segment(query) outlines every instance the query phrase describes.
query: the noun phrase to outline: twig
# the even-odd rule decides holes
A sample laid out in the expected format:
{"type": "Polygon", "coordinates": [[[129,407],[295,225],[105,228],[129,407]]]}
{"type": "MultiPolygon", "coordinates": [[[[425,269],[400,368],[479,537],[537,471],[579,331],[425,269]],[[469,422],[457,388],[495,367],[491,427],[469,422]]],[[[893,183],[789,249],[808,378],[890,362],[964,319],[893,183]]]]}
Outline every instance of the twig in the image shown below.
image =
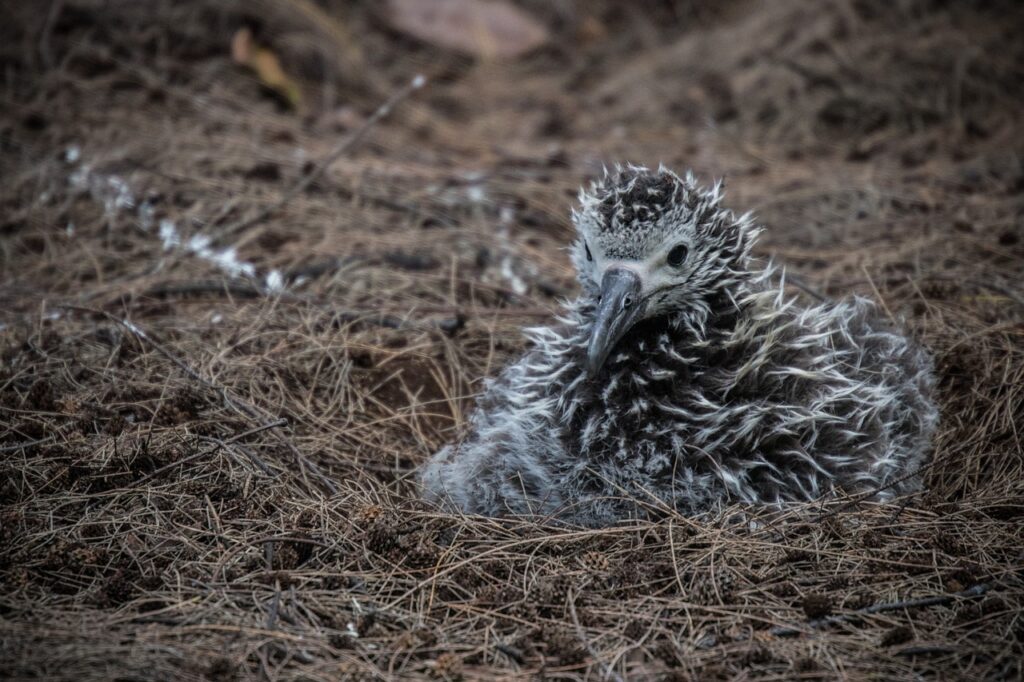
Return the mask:
{"type": "Polygon", "coordinates": [[[931,275],[926,278],[939,281],[950,281],[963,283],[975,286],[983,289],[987,289],[995,293],[1003,295],[1013,301],[1022,308],[1024,308],[1024,297],[1007,287],[996,283],[970,278],[960,278],[945,276],[931,275]]]}
{"type": "Polygon", "coordinates": [[[849,500],[840,506],[821,513],[814,522],[819,523],[857,506],[860,502],[870,500],[878,494],[923,474],[929,469],[935,466],[937,462],[942,461],[944,457],[931,459],[925,464],[915,469],[910,472],[887,483],[853,495],[849,500]]]}
{"type": "MultiPolygon", "coordinates": [[[[331,315],[340,323],[358,323],[390,329],[404,329],[428,331],[440,331],[449,335],[466,322],[457,311],[452,311],[450,307],[438,308],[441,312],[448,312],[453,316],[435,322],[423,321],[410,321],[399,316],[378,311],[342,310],[331,309],[331,315]]],[[[221,294],[252,299],[261,297],[265,293],[257,287],[245,281],[209,280],[203,280],[194,282],[172,283],[157,285],[146,290],[142,295],[160,298],[178,295],[182,296],[208,294],[221,294]]],[[[285,292],[276,295],[279,299],[319,305],[330,304],[312,297],[303,297],[285,292]]],[[[550,316],[550,311],[523,311],[498,311],[506,316],[525,315],[550,316]]],[[[107,306],[125,300],[121,297],[110,301],[107,306]]]]}
{"type": "MultiPolygon", "coordinates": [[[[282,418],[277,421],[261,425],[244,432],[235,435],[225,441],[214,437],[204,436],[200,436],[201,439],[210,441],[219,445],[225,449],[239,440],[264,430],[287,426],[288,422],[287,418],[282,418]]],[[[253,452],[247,448],[241,447],[242,452],[247,456],[252,463],[256,466],[265,474],[269,476],[274,475],[268,465],[253,452]]]]}
{"type": "Polygon", "coordinates": [[[825,302],[830,300],[830,298],[821,293],[805,282],[802,278],[791,273],[787,273],[787,281],[791,284],[812,297],[821,302],[825,302]]]}
{"type": "Polygon", "coordinates": [[[43,61],[48,68],[53,68],[55,61],[53,55],[51,43],[51,39],[56,22],[63,10],[64,0],[52,0],[48,14],[39,38],[38,49],[43,61]]]}
{"type": "MultiPolygon", "coordinates": [[[[945,282],[950,282],[960,285],[968,285],[987,290],[1006,297],[1024,309],[1024,295],[1016,292],[1006,286],[996,283],[969,277],[959,277],[947,275],[925,273],[912,278],[908,275],[902,276],[895,275],[881,278],[877,281],[887,285],[894,285],[921,280],[925,280],[945,282]]],[[[830,289],[844,289],[865,284],[874,284],[872,279],[857,279],[841,281],[829,284],[830,289]]]]}
{"type": "Polygon", "coordinates": [[[279,612],[281,592],[279,580],[275,580],[275,588],[273,598],[268,611],[265,628],[268,630],[272,630],[276,628],[279,612]]]}
{"type": "MultiPolygon", "coordinates": [[[[274,581],[274,593],[268,611],[265,623],[265,629],[269,631],[273,631],[277,629],[277,622],[279,614],[281,591],[279,579],[274,581]]],[[[268,662],[270,654],[276,649],[287,649],[272,641],[266,641],[258,648],[259,659],[261,663],[261,671],[268,680],[272,680],[275,678],[270,675],[268,662]]],[[[270,567],[268,558],[268,571],[270,567]]]]}
{"type": "Polygon", "coordinates": [[[184,296],[215,293],[220,294],[226,294],[239,298],[257,298],[263,295],[262,291],[251,283],[246,281],[222,280],[203,280],[191,282],[157,284],[144,291],[142,295],[155,298],[163,298],[173,296],[184,296]]]}
{"type": "Polygon", "coordinates": [[[47,443],[55,440],[56,436],[52,435],[44,438],[32,441],[25,441],[3,446],[0,446],[0,452],[10,452],[33,447],[47,443]]]}
{"type": "Polygon", "coordinates": [[[418,74],[409,83],[394,94],[383,104],[351,135],[342,141],[332,150],[310,171],[300,179],[274,203],[262,209],[253,216],[238,221],[221,229],[218,236],[223,237],[246,229],[265,220],[307,189],[326,172],[327,168],[364,138],[370,129],[391,113],[394,107],[426,84],[426,77],[418,74]]]}
{"type": "Polygon", "coordinates": [[[289,423],[287,419],[282,418],[276,421],[263,424],[231,437],[226,441],[211,439],[215,443],[213,447],[203,450],[159,468],[134,482],[132,487],[136,487],[149,480],[175,467],[187,464],[206,455],[210,455],[236,441],[262,431],[285,426],[289,423]]]}
{"type": "MultiPolygon", "coordinates": [[[[243,446],[239,448],[248,458],[252,464],[262,471],[262,473],[270,477],[274,477],[275,473],[264,461],[248,448],[243,446]]],[[[199,436],[200,439],[206,441],[216,444],[226,449],[228,448],[228,443],[218,438],[206,436],[199,436]]]]}
{"type": "Polygon", "coordinates": [[[918,645],[904,648],[896,651],[896,655],[905,656],[932,655],[942,655],[952,653],[957,650],[953,647],[945,645],[918,645]]]}
{"type": "Polygon", "coordinates": [[[810,621],[804,627],[792,626],[777,626],[771,629],[771,635],[782,637],[793,636],[805,633],[806,628],[817,629],[835,624],[859,622],[863,616],[897,610],[944,605],[961,598],[970,598],[979,596],[987,592],[990,588],[989,584],[982,583],[960,592],[948,595],[940,595],[900,601],[875,604],[849,614],[836,615],[810,621]]]}
{"type": "Polygon", "coordinates": [[[623,682],[621,676],[607,666],[600,658],[591,645],[579,621],[575,607],[575,597],[571,588],[567,592],[566,599],[572,621],[576,630],[577,636],[586,649],[592,659],[602,670],[604,679],[611,679],[617,682],[623,682]]]}
{"type": "Polygon", "coordinates": [[[778,60],[781,65],[789,69],[806,80],[809,86],[822,86],[838,92],[842,93],[844,89],[841,83],[834,77],[827,73],[810,68],[791,59],[785,58],[778,60]]]}
{"type": "MultiPolygon", "coordinates": [[[[148,344],[191,378],[205,387],[218,393],[225,403],[250,418],[258,422],[257,430],[276,429],[281,426],[280,421],[270,421],[263,412],[252,404],[231,395],[227,389],[205,378],[183,361],[177,357],[135,324],[117,317],[105,311],[84,307],[64,304],[60,307],[70,310],[100,315],[124,328],[141,341],[148,344]]],[[[290,440],[278,434],[279,439],[291,453],[298,464],[305,481],[308,469],[329,494],[336,494],[339,490],[332,481],[320,472],[318,467],[301,453],[290,440]]]]}
{"type": "MultiPolygon", "coordinates": [[[[180,282],[166,282],[157,284],[145,290],[144,295],[158,297],[211,293],[227,294],[241,298],[257,298],[264,295],[265,291],[248,280],[236,279],[214,279],[180,282]]],[[[300,278],[315,279],[327,274],[336,272],[343,266],[358,262],[356,258],[328,258],[328,259],[286,269],[283,274],[285,280],[291,282],[300,278]]],[[[277,296],[284,299],[289,298],[301,299],[282,293],[277,296]]]]}
{"type": "Polygon", "coordinates": [[[890,321],[895,324],[897,323],[897,319],[893,314],[870,274],[867,269],[866,265],[862,263],[861,269],[864,273],[874,293],[876,299],[886,313],[890,321]]]}
{"type": "Polygon", "coordinates": [[[221,448],[218,444],[213,447],[203,450],[159,468],[142,477],[134,482],[131,487],[137,487],[146,482],[164,473],[169,470],[179,466],[183,466],[204,456],[211,455],[221,448]]]}
{"type": "Polygon", "coordinates": [[[518,649],[508,644],[499,642],[494,645],[494,648],[508,657],[514,662],[519,665],[523,665],[525,660],[522,652],[518,649]]]}
{"type": "Polygon", "coordinates": [[[287,542],[314,545],[325,548],[329,546],[325,543],[311,538],[298,537],[286,535],[265,536],[241,541],[233,548],[222,555],[211,574],[214,578],[220,573],[227,582],[226,572],[228,563],[240,552],[249,547],[257,545],[263,545],[267,567],[267,571],[271,569],[274,542],[287,542]]]}

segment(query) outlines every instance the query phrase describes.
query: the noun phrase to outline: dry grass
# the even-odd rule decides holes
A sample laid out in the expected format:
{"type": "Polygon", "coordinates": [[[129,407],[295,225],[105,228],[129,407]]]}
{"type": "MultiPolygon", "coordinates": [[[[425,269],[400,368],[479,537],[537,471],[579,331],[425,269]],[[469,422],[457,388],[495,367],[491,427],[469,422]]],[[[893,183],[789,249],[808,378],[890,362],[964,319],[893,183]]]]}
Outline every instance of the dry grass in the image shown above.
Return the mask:
{"type": "MultiPolygon", "coordinates": [[[[336,26],[310,30],[315,11],[261,27],[316,104],[305,120],[281,108],[227,58],[231,30],[261,17],[232,4],[67,1],[52,13],[16,11],[0,35],[4,71],[0,150],[0,670],[15,678],[276,679],[523,677],[620,679],[1019,678],[1023,672],[1024,364],[1024,174],[1019,117],[1024,80],[1016,4],[830,2],[810,9],[802,3],[649,3],[642,15],[599,3],[558,11],[527,2],[554,27],[561,44],[516,64],[475,64],[407,42],[384,29],[375,9],[322,2],[336,26]],[[522,349],[519,327],[545,322],[575,285],[563,252],[571,194],[604,161],[628,158],[728,177],[730,204],[755,211],[770,228],[762,249],[827,296],[859,293],[880,299],[936,355],[944,416],[925,492],[891,507],[840,499],[771,515],[741,507],[702,520],[672,516],[598,531],[442,515],[417,502],[410,478],[417,465],[459,431],[481,381],[522,349]],[[275,202],[387,96],[420,71],[433,81],[271,218],[233,230],[275,202]],[[254,266],[256,277],[232,279],[183,245],[165,251],[157,231],[160,219],[173,220],[183,242],[202,233],[254,266]],[[338,30],[366,36],[358,53],[321,43],[338,30]],[[137,206],[119,208],[113,177],[125,182],[137,206]],[[267,274],[277,270],[288,289],[267,293],[267,274]],[[613,29],[595,42],[586,14],[613,29]],[[359,76],[337,71],[365,59],[359,76]],[[153,224],[137,209],[148,198],[153,224]]],[[[264,1],[262,12],[287,10],[288,0],[264,1]]]]}

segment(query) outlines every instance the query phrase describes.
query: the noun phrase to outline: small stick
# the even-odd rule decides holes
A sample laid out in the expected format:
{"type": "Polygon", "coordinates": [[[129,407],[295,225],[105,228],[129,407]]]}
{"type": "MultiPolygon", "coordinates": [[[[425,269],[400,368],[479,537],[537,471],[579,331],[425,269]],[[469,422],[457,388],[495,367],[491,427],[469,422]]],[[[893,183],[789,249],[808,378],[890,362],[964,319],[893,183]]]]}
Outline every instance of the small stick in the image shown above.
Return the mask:
{"type": "Polygon", "coordinates": [[[317,164],[311,171],[301,178],[277,201],[261,210],[250,218],[242,219],[220,231],[221,237],[243,230],[263,221],[307,189],[314,182],[321,177],[330,165],[362,140],[370,129],[391,113],[394,107],[426,84],[426,77],[418,74],[409,83],[394,94],[383,104],[351,135],[342,141],[317,164]]]}
{"type": "MultiPolygon", "coordinates": [[[[878,281],[888,285],[895,285],[904,283],[908,281],[915,283],[920,280],[925,280],[945,282],[951,282],[962,285],[968,285],[987,290],[1004,296],[1024,308],[1024,296],[1001,284],[968,277],[960,277],[937,274],[923,273],[914,278],[908,276],[891,276],[882,278],[878,281]]],[[[829,284],[829,289],[845,289],[864,284],[873,284],[871,279],[858,279],[835,282],[829,284]]]]}
{"type": "Polygon", "coordinates": [[[566,596],[566,600],[570,611],[571,618],[577,632],[577,636],[588,652],[593,660],[603,670],[603,679],[611,679],[617,682],[623,682],[622,677],[608,667],[599,657],[592,647],[579,621],[574,604],[575,600],[574,594],[570,588],[566,596]]]}
{"type": "Polygon", "coordinates": [[[940,655],[952,653],[957,650],[952,647],[943,645],[918,645],[904,648],[895,652],[897,655],[904,656],[933,655],[940,655]]]}
{"type": "MultiPolygon", "coordinates": [[[[849,501],[834,509],[821,513],[814,522],[819,523],[857,506],[860,502],[868,500],[876,495],[924,473],[943,458],[932,460],[908,473],[880,486],[853,495],[849,501]]],[[[906,507],[906,502],[902,502],[903,506],[906,507]]]]}
{"type": "Polygon", "coordinates": [[[159,284],[142,292],[143,296],[158,298],[162,298],[174,296],[185,296],[213,293],[224,294],[239,298],[259,298],[262,294],[261,290],[251,283],[242,281],[216,280],[203,280],[191,282],[159,284]]]}
{"type": "Polygon", "coordinates": [[[64,8],[64,0],[52,0],[48,14],[39,39],[39,53],[47,67],[52,68],[55,63],[51,46],[51,39],[54,27],[64,8]]]}
{"type": "Polygon", "coordinates": [[[866,265],[862,263],[861,269],[864,273],[872,289],[877,300],[885,311],[891,322],[895,324],[897,323],[897,319],[893,314],[885,300],[881,294],[873,279],[867,269],[866,265]]]}
{"type": "Polygon", "coordinates": [[[499,642],[494,645],[494,648],[508,657],[518,665],[523,665],[525,660],[523,654],[519,649],[507,644],[499,642]]]}
{"type": "Polygon", "coordinates": [[[137,480],[132,485],[132,487],[137,487],[149,480],[154,478],[173,468],[184,465],[201,458],[207,455],[211,455],[219,449],[219,444],[213,447],[199,451],[189,456],[157,469],[137,480]]]}
{"type": "MultiPolygon", "coordinates": [[[[272,422],[255,406],[241,399],[233,397],[226,388],[206,379],[187,364],[165,348],[139,327],[127,320],[121,319],[105,311],[79,306],[64,304],[61,308],[100,315],[129,331],[140,341],[148,344],[194,380],[219,394],[225,403],[259,423],[256,431],[267,429],[278,429],[280,422],[272,422]]],[[[312,472],[322,486],[331,494],[337,494],[338,487],[318,469],[314,462],[308,461],[291,441],[277,434],[279,438],[296,460],[304,481],[308,486],[307,469],[312,472]]]]}
{"type": "Polygon", "coordinates": [[[266,630],[272,630],[276,628],[279,612],[281,592],[280,584],[280,580],[275,580],[275,589],[272,601],[269,608],[266,621],[266,630]]]}
{"type": "Polygon", "coordinates": [[[289,421],[285,418],[280,418],[278,420],[259,425],[248,430],[235,435],[226,440],[225,443],[230,444],[247,437],[263,431],[275,428],[287,426],[289,421]]]}
{"type": "MultiPolygon", "coordinates": [[[[260,289],[250,283],[237,281],[210,280],[188,283],[160,285],[147,290],[141,295],[163,298],[167,296],[205,294],[225,294],[242,298],[257,298],[263,295],[260,289]]],[[[390,329],[414,329],[433,330],[440,326],[442,321],[432,326],[422,322],[409,322],[398,316],[387,314],[378,310],[371,311],[347,310],[332,310],[332,314],[341,322],[350,323],[360,323],[390,329]]],[[[305,303],[320,304],[317,300],[284,292],[277,295],[279,299],[305,303]]]]}
{"type": "MultiPolygon", "coordinates": [[[[250,299],[262,296],[260,289],[247,282],[235,280],[197,280],[190,282],[174,282],[156,285],[142,292],[141,296],[157,298],[209,294],[221,294],[250,299]]],[[[496,308],[461,310],[480,315],[484,314],[497,317],[538,317],[549,318],[558,313],[553,309],[537,306],[518,308],[496,308]]],[[[349,309],[339,311],[333,310],[347,320],[358,321],[388,326],[401,323],[400,318],[386,315],[381,309],[369,310],[349,309]]],[[[442,313],[456,316],[460,309],[449,305],[417,305],[414,310],[424,313],[442,313]]],[[[330,304],[330,302],[314,296],[301,296],[287,293],[277,294],[280,299],[316,305],[330,304]]],[[[122,303],[125,299],[124,295],[112,300],[104,305],[111,306],[122,303]]]]}
{"type": "Polygon", "coordinates": [[[264,548],[264,553],[267,569],[270,570],[270,566],[273,556],[273,542],[287,542],[307,544],[325,548],[330,546],[325,543],[314,539],[284,535],[278,536],[264,536],[254,539],[241,541],[233,548],[222,555],[211,575],[215,576],[222,574],[224,581],[227,582],[226,572],[228,563],[243,550],[251,546],[262,544],[264,548]]]}
{"type": "Polygon", "coordinates": [[[22,449],[34,447],[55,440],[56,436],[51,435],[42,439],[31,441],[25,441],[3,446],[0,446],[0,452],[7,452],[16,451],[22,449]]]}
{"type": "MultiPolygon", "coordinates": [[[[965,590],[949,595],[940,595],[872,605],[849,614],[836,615],[810,621],[806,624],[806,628],[817,629],[830,625],[844,623],[852,623],[860,621],[862,616],[903,609],[917,608],[944,605],[961,598],[969,598],[979,596],[989,591],[990,585],[982,583],[965,590]]],[[[776,626],[770,630],[772,635],[781,637],[794,636],[805,632],[805,628],[786,626],[776,626]]]]}
{"type": "MultiPolygon", "coordinates": [[[[275,475],[269,466],[253,452],[248,447],[240,446],[239,448],[249,459],[251,463],[262,471],[266,475],[272,477],[275,475]]],[[[225,441],[217,438],[206,436],[198,436],[201,440],[213,443],[225,449],[229,447],[225,441]]]]}
{"type": "Polygon", "coordinates": [[[802,278],[791,273],[787,273],[787,281],[794,286],[820,302],[827,302],[831,300],[829,298],[812,287],[802,278]]]}
{"type": "Polygon", "coordinates": [[[209,439],[214,441],[214,446],[159,468],[134,482],[133,487],[137,487],[146,481],[156,477],[165,472],[176,467],[185,465],[206,455],[212,454],[221,448],[226,448],[230,444],[238,440],[262,431],[286,426],[289,422],[284,417],[276,421],[260,425],[231,437],[226,441],[215,439],[209,439]]]}

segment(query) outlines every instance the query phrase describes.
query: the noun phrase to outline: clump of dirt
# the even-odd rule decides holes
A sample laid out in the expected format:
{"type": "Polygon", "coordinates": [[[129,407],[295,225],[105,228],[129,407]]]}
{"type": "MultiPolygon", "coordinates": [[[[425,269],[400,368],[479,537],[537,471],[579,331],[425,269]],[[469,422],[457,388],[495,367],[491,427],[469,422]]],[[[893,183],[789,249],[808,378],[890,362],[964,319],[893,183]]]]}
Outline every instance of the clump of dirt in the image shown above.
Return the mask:
{"type": "Polygon", "coordinates": [[[885,633],[880,641],[881,646],[888,647],[899,645],[913,640],[913,631],[907,625],[899,625],[890,629],[885,633]]]}
{"type": "Polygon", "coordinates": [[[808,619],[815,620],[827,617],[832,614],[833,610],[832,598],[825,594],[809,594],[804,596],[801,602],[801,607],[808,619]]]}

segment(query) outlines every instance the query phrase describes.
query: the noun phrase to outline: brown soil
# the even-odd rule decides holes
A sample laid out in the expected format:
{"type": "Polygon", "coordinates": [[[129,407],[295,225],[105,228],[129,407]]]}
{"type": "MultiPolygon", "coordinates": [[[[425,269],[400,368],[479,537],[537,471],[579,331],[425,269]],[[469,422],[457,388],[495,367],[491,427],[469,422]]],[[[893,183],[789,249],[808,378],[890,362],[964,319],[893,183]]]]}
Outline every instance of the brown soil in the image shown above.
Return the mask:
{"type": "Polygon", "coordinates": [[[431,677],[902,679],[917,677],[1019,679],[1024,673],[1024,448],[1024,50],[1021,3],[855,0],[752,2],[521,2],[552,31],[552,44],[514,62],[483,62],[422,44],[391,30],[379,3],[59,0],[6,7],[0,31],[0,667],[5,677],[62,679],[431,677]],[[417,465],[461,430],[481,380],[523,349],[520,327],[546,322],[575,285],[564,253],[574,192],[607,162],[627,161],[694,169],[703,179],[725,178],[732,207],[754,211],[768,229],[760,247],[823,296],[874,296],[936,355],[944,418],[924,493],[899,506],[827,502],[772,518],[739,508],[712,519],[673,518],[596,532],[439,515],[416,500],[409,478],[417,465]],[[304,94],[298,113],[230,59],[231,35],[245,25],[274,52],[304,94]],[[263,221],[243,223],[271,205],[418,72],[430,79],[311,184],[263,221]],[[945,594],[939,603],[851,617],[859,608],[945,594]],[[228,246],[253,270],[231,278],[228,246]]]}

